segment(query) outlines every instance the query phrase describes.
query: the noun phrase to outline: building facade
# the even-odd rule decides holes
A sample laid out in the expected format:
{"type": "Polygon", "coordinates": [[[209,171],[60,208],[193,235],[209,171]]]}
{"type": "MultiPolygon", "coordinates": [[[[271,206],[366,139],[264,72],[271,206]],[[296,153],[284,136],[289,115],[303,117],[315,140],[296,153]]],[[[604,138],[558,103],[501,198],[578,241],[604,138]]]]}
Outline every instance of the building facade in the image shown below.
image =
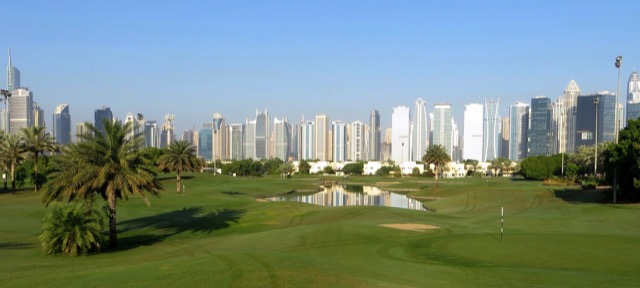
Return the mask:
{"type": "Polygon", "coordinates": [[[369,147],[369,160],[376,161],[381,160],[381,151],[382,139],[380,121],[380,113],[376,110],[372,110],[370,114],[369,147]]]}
{"type": "Polygon", "coordinates": [[[509,159],[513,161],[520,161],[527,157],[527,136],[529,120],[529,106],[524,103],[518,102],[513,105],[511,105],[509,111],[510,118],[509,153],[509,159]]]}
{"type": "Polygon", "coordinates": [[[596,142],[599,143],[614,141],[615,133],[615,99],[615,95],[606,91],[586,95],[582,95],[578,97],[577,114],[576,140],[574,150],[581,146],[593,146],[596,142]]]}
{"type": "Polygon", "coordinates": [[[499,98],[495,99],[491,98],[487,100],[485,97],[483,116],[483,130],[482,161],[484,162],[491,161],[499,157],[499,136],[500,118],[498,114],[499,102],[499,98]]]}
{"type": "Polygon", "coordinates": [[[402,163],[409,160],[410,154],[410,111],[409,107],[403,106],[393,107],[391,135],[391,159],[396,163],[402,163]]]}
{"type": "Polygon", "coordinates": [[[464,160],[471,159],[479,161],[482,161],[483,155],[483,149],[484,145],[483,140],[483,112],[484,108],[482,104],[473,103],[471,104],[465,105],[465,110],[463,116],[463,142],[462,157],[464,160]]]}
{"type": "Polygon", "coordinates": [[[62,104],[57,106],[54,112],[53,117],[53,134],[55,142],[60,145],[66,145],[71,143],[71,117],[69,111],[69,104],[62,104]]]}
{"type": "Polygon", "coordinates": [[[548,97],[542,96],[538,96],[531,99],[530,114],[530,124],[528,133],[527,156],[547,155],[551,155],[551,137],[551,101],[548,97]]]}
{"type": "Polygon", "coordinates": [[[94,111],[94,125],[97,130],[104,135],[105,135],[104,121],[111,122],[113,122],[113,115],[109,107],[104,106],[94,111]]]}
{"type": "Polygon", "coordinates": [[[450,104],[446,103],[443,103],[434,105],[433,120],[433,145],[442,145],[450,156],[452,156],[454,152],[453,149],[453,127],[452,108],[450,104]]]}
{"type": "Polygon", "coordinates": [[[334,162],[343,162],[347,160],[347,133],[346,124],[340,121],[332,121],[332,158],[334,162]]]}

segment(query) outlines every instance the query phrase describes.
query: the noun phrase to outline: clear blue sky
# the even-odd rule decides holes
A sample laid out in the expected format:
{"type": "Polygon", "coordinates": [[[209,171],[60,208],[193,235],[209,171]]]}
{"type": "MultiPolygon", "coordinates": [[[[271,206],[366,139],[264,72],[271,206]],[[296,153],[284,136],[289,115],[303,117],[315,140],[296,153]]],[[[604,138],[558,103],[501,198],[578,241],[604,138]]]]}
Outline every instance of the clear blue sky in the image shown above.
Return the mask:
{"type": "MultiPolygon", "coordinates": [[[[128,112],[145,114],[145,118],[161,122],[166,113],[176,114],[177,133],[210,121],[214,112],[219,112],[231,123],[241,123],[248,117],[254,117],[256,109],[268,109],[272,117],[287,117],[291,122],[325,112],[332,120],[368,122],[370,109],[380,110],[384,128],[390,127],[392,107],[402,105],[412,107],[418,97],[425,99],[431,112],[435,103],[450,102],[460,128],[465,104],[483,101],[484,97],[500,97],[500,115],[506,115],[509,104],[542,95],[556,100],[571,79],[575,79],[584,93],[616,89],[615,55],[623,55],[622,88],[635,66],[640,67],[640,2],[636,1],[202,1],[6,1],[0,31],[0,47],[11,48],[13,63],[21,72],[21,83],[33,91],[35,100],[46,110],[48,127],[55,105],[69,103],[73,124],[93,120],[93,111],[102,105],[110,106],[116,117],[123,119],[128,112]]],[[[6,68],[6,55],[0,63],[6,68]]]]}

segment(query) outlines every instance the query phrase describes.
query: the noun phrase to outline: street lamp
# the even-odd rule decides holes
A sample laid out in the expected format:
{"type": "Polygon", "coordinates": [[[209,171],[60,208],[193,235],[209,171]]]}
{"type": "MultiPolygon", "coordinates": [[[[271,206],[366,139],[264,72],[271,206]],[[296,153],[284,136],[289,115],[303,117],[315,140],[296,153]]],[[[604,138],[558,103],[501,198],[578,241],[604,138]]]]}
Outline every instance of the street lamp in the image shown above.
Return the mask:
{"type": "Polygon", "coordinates": [[[401,171],[401,178],[403,178],[403,167],[402,163],[404,162],[404,142],[402,142],[401,157],[400,169],[401,171]]]}
{"type": "Polygon", "coordinates": [[[594,174],[597,178],[597,171],[598,151],[598,109],[599,101],[600,101],[599,97],[595,97],[594,99],[595,111],[595,148],[594,167],[594,174]]]}
{"type": "Polygon", "coordinates": [[[614,133],[615,138],[615,142],[617,145],[618,141],[618,137],[620,127],[619,126],[618,127],[620,119],[618,113],[618,105],[620,90],[620,70],[622,58],[622,56],[617,56],[616,59],[615,65],[618,70],[617,87],[616,99],[615,106],[615,135],[614,133]]]}
{"type": "Polygon", "coordinates": [[[560,128],[563,132],[560,138],[560,147],[562,160],[561,167],[561,175],[563,179],[564,177],[564,155],[566,150],[563,146],[563,139],[565,136],[565,125],[564,112],[565,111],[561,112],[561,118],[560,116],[561,123],[560,128]]]}

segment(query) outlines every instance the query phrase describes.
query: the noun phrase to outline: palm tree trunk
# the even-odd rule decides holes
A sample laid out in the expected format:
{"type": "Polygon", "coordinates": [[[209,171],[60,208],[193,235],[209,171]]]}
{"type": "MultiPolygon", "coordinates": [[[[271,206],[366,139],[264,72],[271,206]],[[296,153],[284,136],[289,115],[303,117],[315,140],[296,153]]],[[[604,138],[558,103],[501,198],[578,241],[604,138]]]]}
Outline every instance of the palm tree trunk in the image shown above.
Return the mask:
{"type": "Polygon", "coordinates": [[[110,247],[115,248],[118,246],[117,239],[116,216],[116,197],[115,193],[109,193],[108,197],[109,223],[109,240],[110,238],[109,245],[110,247]]]}
{"type": "Polygon", "coordinates": [[[178,193],[182,193],[181,186],[181,170],[178,169],[176,175],[177,173],[177,185],[176,190],[178,193]]]}
{"type": "Polygon", "coordinates": [[[438,179],[439,165],[436,164],[435,167],[435,186],[437,189],[438,183],[438,179]]]}
{"type": "Polygon", "coordinates": [[[40,185],[38,177],[38,155],[36,152],[34,159],[34,173],[35,191],[38,192],[40,187],[40,185]]]}
{"type": "Polygon", "coordinates": [[[12,192],[14,195],[16,191],[15,186],[15,161],[12,160],[11,163],[11,178],[12,192]]]}

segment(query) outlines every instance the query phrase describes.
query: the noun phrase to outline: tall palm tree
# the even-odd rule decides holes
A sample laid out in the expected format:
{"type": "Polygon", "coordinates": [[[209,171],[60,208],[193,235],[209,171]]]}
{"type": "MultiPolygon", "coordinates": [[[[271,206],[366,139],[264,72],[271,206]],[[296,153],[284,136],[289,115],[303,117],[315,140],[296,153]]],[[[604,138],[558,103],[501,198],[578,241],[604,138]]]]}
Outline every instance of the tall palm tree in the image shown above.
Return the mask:
{"type": "Polygon", "coordinates": [[[451,158],[445,150],[444,146],[440,145],[432,145],[426,150],[426,154],[422,157],[422,161],[427,164],[434,164],[435,168],[435,188],[438,184],[438,177],[440,172],[440,168],[447,163],[451,161],[451,158]]]}
{"type": "Polygon", "coordinates": [[[64,147],[61,156],[54,159],[54,170],[50,175],[50,179],[42,196],[42,200],[47,204],[59,199],[86,199],[92,197],[92,193],[99,193],[107,202],[107,212],[109,220],[109,247],[117,247],[116,210],[117,199],[126,200],[131,195],[139,195],[149,205],[146,193],[157,195],[162,188],[155,174],[145,162],[148,161],[140,150],[142,138],[138,135],[131,138],[127,136],[131,128],[130,122],[123,125],[120,121],[112,122],[104,120],[104,134],[94,126],[88,123],[84,123],[90,133],[79,135],[81,142],[64,147]]]}
{"type": "Polygon", "coordinates": [[[46,133],[44,127],[28,127],[21,129],[21,135],[23,138],[25,149],[30,157],[34,160],[34,168],[35,190],[37,193],[41,185],[40,181],[38,179],[38,163],[39,155],[44,155],[45,152],[52,152],[56,150],[56,144],[53,138],[50,134],[46,133]]]}
{"type": "Polygon", "coordinates": [[[4,161],[8,164],[10,173],[11,185],[12,189],[12,193],[15,193],[15,175],[16,165],[23,161],[26,157],[26,153],[25,146],[20,136],[16,134],[5,135],[0,144],[0,155],[4,161]]]}
{"type": "Polygon", "coordinates": [[[196,172],[200,170],[202,166],[196,155],[196,149],[193,145],[183,140],[178,141],[173,141],[162,155],[158,159],[160,169],[163,170],[176,171],[177,185],[176,190],[178,193],[182,193],[182,187],[181,183],[182,173],[187,171],[196,172]]]}

